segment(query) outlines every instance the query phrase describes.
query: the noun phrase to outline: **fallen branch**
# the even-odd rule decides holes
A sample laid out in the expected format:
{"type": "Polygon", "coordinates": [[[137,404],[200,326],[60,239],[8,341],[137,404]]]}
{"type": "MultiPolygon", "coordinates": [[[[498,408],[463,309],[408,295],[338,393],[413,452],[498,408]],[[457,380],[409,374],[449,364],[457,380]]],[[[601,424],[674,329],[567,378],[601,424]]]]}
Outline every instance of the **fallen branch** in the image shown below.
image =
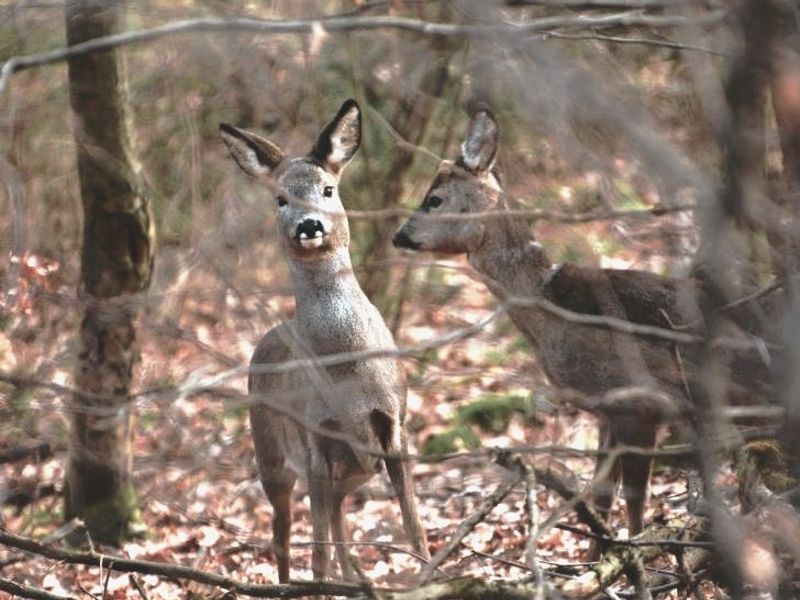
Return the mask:
{"type": "MultiPolygon", "coordinates": [[[[64,563],[96,566],[119,572],[147,574],[187,580],[224,589],[236,593],[253,597],[294,598],[312,595],[335,595],[352,597],[364,594],[361,586],[342,583],[315,581],[268,585],[260,585],[247,583],[228,577],[195,569],[187,566],[158,562],[129,559],[93,552],[82,552],[64,549],[43,544],[35,540],[0,530],[0,544],[22,550],[64,563]]],[[[64,600],[62,597],[40,596],[44,598],[64,600]]],[[[24,596],[32,598],[37,596],[24,596]]]]}
{"type": "Polygon", "coordinates": [[[456,548],[467,534],[492,511],[521,480],[521,473],[516,469],[508,473],[506,477],[498,486],[470,516],[460,524],[448,542],[433,555],[428,564],[424,566],[419,575],[419,581],[424,582],[428,581],[438,567],[456,548]]]}
{"type": "Polygon", "coordinates": [[[20,584],[8,579],[0,578],[0,590],[12,594],[12,598],[16,596],[38,600],[77,600],[77,598],[70,596],[64,596],[51,594],[41,589],[20,584]]]}
{"type": "Polygon", "coordinates": [[[710,549],[714,547],[714,542],[701,540],[663,539],[639,539],[638,536],[634,539],[619,539],[604,535],[597,534],[566,523],[558,523],[556,527],[570,532],[597,540],[607,545],[618,545],[630,547],[638,547],[657,546],[661,547],[666,551],[676,551],[688,548],[710,549]]]}
{"type": "MultiPolygon", "coordinates": [[[[656,558],[670,546],[674,546],[676,554],[681,554],[685,542],[698,542],[701,536],[707,535],[708,523],[704,517],[691,517],[687,523],[672,522],[666,525],[658,523],[649,526],[630,542],[647,540],[647,545],[637,546],[620,544],[612,546],[592,568],[578,578],[566,581],[560,587],[560,591],[568,598],[585,598],[598,593],[615,582],[626,571],[635,572],[637,562],[644,564],[656,558]]],[[[709,550],[695,550],[699,553],[709,554],[709,550]]]]}
{"type": "Polygon", "coordinates": [[[50,458],[53,454],[53,449],[49,442],[39,441],[33,441],[16,447],[0,450],[0,464],[15,462],[32,456],[34,461],[39,462],[50,458]]]}
{"type": "Polygon", "coordinates": [[[18,513],[27,506],[44,498],[60,495],[54,483],[47,483],[43,484],[37,481],[24,481],[20,483],[14,484],[0,495],[0,506],[13,506],[18,513]]]}
{"type": "Polygon", "coordinates": [[[451,599],[470,600],[531,600],[535,595],[537,586],[518,581],[505,581],[501,580],[487,581],[470,576],[464,576],[441,581],[432,581],[406,591],[385,593],[381,596],[386,600],[447,600],[451,599]]]}
{"type": "Polygon", "coordinates": [[[557,473],[552,469],[555,463],[551,460],[547,468],[533,468],[537,481],[548,489],[556,493],[568,502],[574,503],[573,507],[579,519],[588,526],[593,534],[600,537],[611,538],[611,533],[608,526],[595,510],[588,505],[581,497],[577,485],[570,484],[567,480],[568,470],[562,475],[557,473]]]}
{"type": "MultiPolygon", "coordinates": [[[[297,598],[302,596],[331,595],[354,597],[363,595],[364,591],[361,586],[334,582],[294,582],[286,584],[268,585],[249,584],[230,578],[179,565],[119,558],[101,554],[66,550],[42,544],[34,540],[0,530],[0,543],[65,563],[101,566],[110,570],[131,573],[149,574],[192,581],[221,588],[240,594],[253,597],[297,598]]],[[[428,582],[413,588],[397,590],[376,587],[375,592],[384,600],[441,600],[455,598],[466,600],[479,600],[490,598],[501,600],[530,600],[536,592],[536,587],[524,581],[484,580],[470,576],[459,576],[451,579],[428,582]]],[[[49,600],[75,600],[74,597],[57,596],[38,589],[25,586],[0,578],[0,590],[26,598],[49,600]]],[[[519,475],[515,472],[511,475],[518,483],[519,475]]]]}

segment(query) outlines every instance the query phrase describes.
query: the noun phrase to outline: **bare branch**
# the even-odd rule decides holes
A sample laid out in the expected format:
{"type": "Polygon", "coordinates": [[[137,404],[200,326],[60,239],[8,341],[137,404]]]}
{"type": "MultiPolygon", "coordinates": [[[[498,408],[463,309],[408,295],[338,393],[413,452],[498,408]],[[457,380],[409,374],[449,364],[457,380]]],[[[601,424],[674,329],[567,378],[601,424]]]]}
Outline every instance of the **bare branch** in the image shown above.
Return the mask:
{"type": "Polygon", "coordinates": [[[572,40],[591,40],[602,41],[620,44],[631,44],[658,47],[664,47],[673,49],[697,51],[719,56],[730,56],[726,52],[715,50],[707,47],[681,43],[668,40],[649,38],[641,38],[613,36],[598,34],[571,34],[555,31],[549,31],[544,34],[543,39],[554,38],[572,40]]]}
{"type": "Polygon", "coordinates": [[[521,480],[521,473],[516,469],[509,472],[507,476],[473,513],[461,523],[446,544],[435,553],[428,564],[424,566],[419,575],[419,581],[423,583],[427,582],[441,563],[453,552],[467,534],[495,508],[521,480]]]}
{"type": "MultiPolygon", "coordinates": [[[[374,107],[367,105],[368,113],[377,123],[387,131],[397,145],[401,148],[410,152],[418,152],[432,159],[438,163],[443,159],[423,146],[414,144],[406,140],[374,107]]],[[[369,211],[348,211],[348,217],[352,216],[354,212],[364,213],[369,211]]],[[[371,211],[385,213],[385,211],[371,211]]],[[[394,217],[399,215],[390,215],[394,217]]]]}
{"type": "Polygon", "coordinates": [[[677,15],[647,15],[640,12],[627,12],[605,15],[559,15],[510,24],[487,24],[461,25],[429,22],[410,18],[389,16],[365,17],[339,17],[324,19],[271,20],[245,18],[221,19],[207,18],[176,21],[156,28],[122,33],[95,39],[66,48],[59,48],[39,54],[13,57],[7,60],[0,71],[0,96],[4,93],[12,74],[28,69],[58,63],[72,56],[146,42],[169,36],[203,32],[246,32],[276,34],[310,34],[321,29],[329,33],[391,29],[406,31],[428,36],[478,36],[483,37],[520,35],[566,27],[593,28],[604,28],[625,26],[678,27],[689,23],[711,25],[725,18],[725,11],[709,11],[706,15],[689,18],[677,15]]]}
{"type": "MultiPolygon", "coordinates": [[[[588,526],[593,534],[602,537],[611,538],[611,533],[609,527],[597,513],[588,503],[584,501],[580,491],[568,482],[566,477],[555,472],[553,468],[553,462],[549,460],[547,468],[533,467],[534,472],[539,483],[558,494],[566,501],[571,502],[579,519],[588,526]]],[[[539,525],[539,533],[546,530],[539,525]]]]}
{"type": "Polygon", "coordinates": [[[514,465],[519,469],[525,485],[525,506],[528,523],[528,537],[525,550],[525,561],[528,568],[533,572],[536,582],[536,592],[533,600],[545,600],[545,587],[544,574],[537,559],[537,546],[540,533],[539,524],[539,514],[537,494],[536,490],[537,484],[535,470],[529,469],[520,457],[515,457],[514,465]]]}
{"type": "MultiPolygon", "coordinates": [[[[697,208],[694,204],[683,204],[672,206],[655,206],[646,209],[595,211],[589,211],[578,213],[570,213],[540,209],[515,209],[500,211],[496,211],[465,213],[449,213],[425,214],[424,219],[447,221],[452,222],[504,220],[510,218],[517,218],[535,221],[541,220],[568,223],[587,223],[597,221],[628,219],[634,219],[658,216],[670,213],[691,211],[697,208]]],[[[412,215],[415,211],[405,208],[398,207],[380,210],[348,210],[348,218],[355,220],[377,220],[390,218],[405,217],[412,215]]]]}

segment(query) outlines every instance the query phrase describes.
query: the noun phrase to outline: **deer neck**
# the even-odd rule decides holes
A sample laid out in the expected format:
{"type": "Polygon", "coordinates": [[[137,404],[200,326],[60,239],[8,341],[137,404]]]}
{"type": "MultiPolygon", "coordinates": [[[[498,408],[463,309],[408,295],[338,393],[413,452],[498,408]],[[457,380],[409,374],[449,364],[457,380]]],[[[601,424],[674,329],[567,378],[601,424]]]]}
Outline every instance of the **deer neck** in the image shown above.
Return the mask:
{"type": "Polygon", "coordinates": [[[528,224],[520,219],[510,217],[502,219],[487,220],[480,244],[468,256],[470,264],[486,278],[486,282],[492,292],[501,299],[510,296],[532,297],[541,295],[544,286],[552,264],[543,247],[533,238],[528,224]]]}
{"type": "Polygon", "coordinates": [[[362,290],[354,274],[349,253],[346,247],[333,252],[323,260],[307,261],[290,261],[289,265],[293,282],[296,301],[295,320],[304,335],[314,341],[324,342],[323,353],[345,349],[357,344],[353,339],[353,333],[372,325],[367,323],[375,309],[362,290]]]}

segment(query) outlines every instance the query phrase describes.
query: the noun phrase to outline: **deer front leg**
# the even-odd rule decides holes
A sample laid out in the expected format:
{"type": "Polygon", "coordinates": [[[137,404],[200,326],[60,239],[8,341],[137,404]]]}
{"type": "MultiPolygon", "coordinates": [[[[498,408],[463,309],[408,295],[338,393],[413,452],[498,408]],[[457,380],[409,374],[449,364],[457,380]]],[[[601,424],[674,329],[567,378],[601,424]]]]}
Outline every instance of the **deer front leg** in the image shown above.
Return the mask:
{"type": "MultiPolygon", "coordinates": [[[[418,553],[425,559],[430,558],[426,533],[418,517],[416,503],[416,496],[409,462],[400,458],[386,458],[385,462],[388,474],[399,500],[404,528],[409,542],[418,553]]],[[[402,453],[407,455],[407,444],[404,432],[401,436],[402,453]]]]}
{"type": "MultiPolygon", "coordinates": [[[[608,455],[597,455],[594,475],[595,479],[593,494],[593,501],[595,509],[602,518],[607,521],[612,504],[616,495],[616,490],[621,477],[621,463],[617,458],[612,465],[607,465],[608,455]]],[[[599,437],[598,450],[607,452],[617,445],[616,437],[613,426],[602,419],[599,426],[599,437]]]]}
{"type": "Polygon", "coordinates": [[[327,544],[330,540],[330,531],[331,513],[333,505],[332,483],[326,465],[313,465],[310,473],[309,482],[310,507],[312,520],[313,536],[314,545],[312,549],[312,572],[315,580],[324,580],[327,576],[330,558],[330,548],[327,544]]]}
{"type": "MultiPolygon", "coordinates": [[[[621,459],[623,490],[628,509],[629,535],[633,536],[641,532],[644,526],[644,514],[649,496],[651,474],[653,461],[653,457],[634,454],[626,454],[621,459]]],[[[618,437],[623,444],[650,450],[655,446],[656,438],[656,426],[651,423],[644,422],[628,429],[625,435],[619,434],[618,437]]]]}
{"type": "MultiPolygon", "coordinates": [[[[615,459],[612,465],[607,465],[608,456],[597,455],[595,469],[595,480],[592,498],[595,510],[602,519],[607,522],[611,507],[614,500],[621,475],[621,463],[619,459],[615,459]]],[[[608,451],[616,445],[616,440],[614,430],[611,424],[602,419],[599,425],[599,437],[598,450],[608,451]]],[[[605,545],[597,540],[592,540],[589,552],[589,561],[598,561],[605,545]]]]}
{"type": "Polygon", "coordinates": [[[357,579],[352,563],[352,558],[346,544],[349,539],[344,511],[344,494],[336,493],[333,499],[331,521],[332,527],[333,539],[336,544],[336,555],[341,569],[342,577],[345,581],[356,581],[357,579]]]}

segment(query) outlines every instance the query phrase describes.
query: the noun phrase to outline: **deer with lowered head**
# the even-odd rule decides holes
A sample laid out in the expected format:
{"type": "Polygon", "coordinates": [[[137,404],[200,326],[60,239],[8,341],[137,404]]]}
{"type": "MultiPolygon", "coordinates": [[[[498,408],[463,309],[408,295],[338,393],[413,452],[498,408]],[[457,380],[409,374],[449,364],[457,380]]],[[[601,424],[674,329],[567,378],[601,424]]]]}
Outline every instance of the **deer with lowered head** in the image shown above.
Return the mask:
{"type": "MultiPolygon", "coordinates": [[[[493,169],[498,146],[498,124],[489,110],[479,110],[473,115],[456,161],[443,161],[420,206],[395,235],[393,242],[397,248],[449,254],[464,254],[498,299],[509,302],[509,317],[533,347],[538,360],[549,380],[556,386],[571,388],[596,397],[620,388],[656,390],[674,400],[674,406],[682,410],[690,405],[691,387],[698,374],[690,359],[672,341],[638,336],[570,321],[536,304],[537,299],[576,313],[624,319],[632,323],[702,333],[703,321],[697,298],[698,287],[692,279],[669,278],[643,271],[583,267],[567,263],[554,266],[544,248],[532,236],[528,222],[512,214],[504,215],[511,205],[493,169]]],[[[623,454],[594,488],[595,507],[606,517],[621,479],[627,504],[630,535],[641,532],[653,459],[639,454],[623,454]]],[[[637,409],[635,403],[600,416],[600,445],[606,449],[619,445],[653,448],[661,415],[655,410],[637,409]]],[[[753,404],[756,396],[770,393],[770,374],[758,357],[735,358],[725,394],[730,403],[753,404]]]]}
{"type": "Polygon", "coordinates": [[[361,112],[355,100],[347,100],[330,123],[324,127],[309,154],[288,159],[277,145],[251,132],[221,123],[221,134],[235,162],[247,174],[275,192],[279,239],[291,273],[296,301],[295,317],[271,329],[261,340],[253,354],[248,385],[251,398],[250,417],[260,480],[273,509],[273,545],[280,582],[288,582],[292,493],[299,476],[308,482],[313,533],[312,568],[315,579],[327,578],[329,570],[331,533],[343,578],[351,580],[356,577],[345,545],[347,537],[343,500],[385,466],[399,499],[405,533],[416,551],[428,558],[426,535],[417,514],[414,486],[408,462],[400,456],[406,453],[406,379],[400,359],[390,353],[397,347],[383,319],[360,287],[353,272],[349,251],[349,227],[337,186],[343,170],[357,152],[361,137],[361,112]],[[263,367],[298,359],[373,350],[386,351],[389,355],[273,373],[263,367]]]}

